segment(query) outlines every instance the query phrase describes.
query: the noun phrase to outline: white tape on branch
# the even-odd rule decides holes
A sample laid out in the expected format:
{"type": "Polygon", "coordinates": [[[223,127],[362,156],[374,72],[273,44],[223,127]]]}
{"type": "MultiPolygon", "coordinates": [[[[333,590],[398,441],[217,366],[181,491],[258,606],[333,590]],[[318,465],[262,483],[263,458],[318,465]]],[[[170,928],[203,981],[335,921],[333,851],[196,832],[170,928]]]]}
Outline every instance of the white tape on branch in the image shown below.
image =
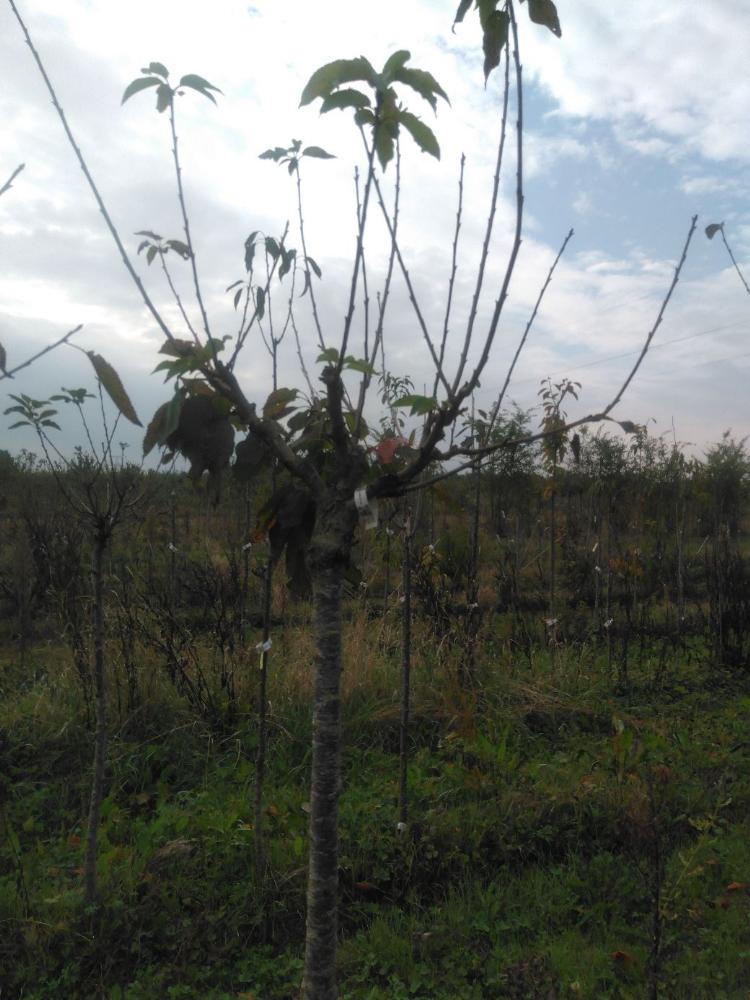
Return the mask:
{"type": "Polygon", "coordinates": [[[366,487],[355,490],[354,497],[354,501],[365,529],[373,529],[377,527],[378,523],[378,505],[376,499],[368,499],[366,487]]]}

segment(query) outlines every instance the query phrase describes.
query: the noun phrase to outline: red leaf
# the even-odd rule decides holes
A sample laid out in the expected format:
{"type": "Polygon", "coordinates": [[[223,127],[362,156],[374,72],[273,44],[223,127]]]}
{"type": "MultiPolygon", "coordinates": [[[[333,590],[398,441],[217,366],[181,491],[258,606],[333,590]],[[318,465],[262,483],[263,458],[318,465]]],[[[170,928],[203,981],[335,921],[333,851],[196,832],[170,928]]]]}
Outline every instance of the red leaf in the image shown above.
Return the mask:
{"type": "Polygon", "coordinates": [[[402,436],[391,436],[382,439],[374,448],[380,462],[384,465],[390,464],[393,460],[395,453],[399,447],[408,443],[402,436]]]}

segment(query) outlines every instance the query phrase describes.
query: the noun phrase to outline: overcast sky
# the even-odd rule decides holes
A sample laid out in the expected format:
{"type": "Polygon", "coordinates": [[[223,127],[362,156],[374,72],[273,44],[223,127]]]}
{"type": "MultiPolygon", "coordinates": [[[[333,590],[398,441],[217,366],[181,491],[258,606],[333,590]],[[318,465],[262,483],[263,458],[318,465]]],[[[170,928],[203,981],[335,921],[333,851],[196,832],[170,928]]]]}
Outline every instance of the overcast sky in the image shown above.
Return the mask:
{"type": "MultiPolygon", "coordinates": [[[[622,380],[656,315],[695,212],[699,224],[681,280],[651,353],[616,414],[693,444],[698,453],[729,427],[738,438],[750,432],[748,397],[750,301],[719,239],[706,240],[704,225],[722,220],[741,267],[750,273],[750,146],[749,3],[745,0],[631,0],[626,6],[606,0],[558,0],[562,39],[528,21],[525,6],[519,8],[525,87],[526,214],[521,254],[479,404],[492,401],[543,280],[568,228],[576,231],[549,291],[508,395],[523,407],[534,406],[541,378],[565,375],[583,382],[581,413],[602,406],[622,380]]],[[[185,186],[202,283],[215,335],[234,334],[237,321],[226,286],[243,276],[243,242],[252,229],[278,235],[291,219],[289,245],[298,246],[293,182],[278,165],[257,159],[262,150],[297,138],[336,153],[336,160],[305,162],[307,249],[324,270],[317,290],[327,340],[335,343],[342,329],[354,248],[354,167],[362,155],[349,114],[298,107],[301,90],[315,68],[333,59],[364,54],[378,67],[396,49],[409,48],[414,66],[432,71],[448,94],[435,115],[417,95],[403,95],[410,109],[433,127],[442,148],[439,162],[404,143],[401,246],[433,337],[439,339],[449,274],[461,152],[466,154],[464,213],[449,359],[457,358],[480,250],[499,126],[500,76],[483,86],[481,40],[474,11],[451,33],[456,0],[381,0],[376,4],[338,0],[221,0],[212,5],[185,0],[19,0],[19,5],[97,183],[128,248],[135,252],[141,228],[182,239],[166,117],[155,112],[152,91],[119,105],[125,87],[151,59],[167,64],[173,78],[197,72],[223,90],[216,107],[194,92],[179,99],[177,110],[185,186]]],[[[140,301],[110,239],[7,2],[0,0],[0,185],[21,161],[26,167],[0,201],[0,337],[10,365],[82,322],[76,344],[100,352],[117,367],[144,424],[170,391],[153,371],[162,337],[140,301]]],[[[419,392],[433,380],[428,358],[400,279],[394,291],[386,332],[386,365],[391,372],[412,377],[419,392]]],[[[92,371],[82,353],[61,348],[1,388],[3,410],[9,389],[44,397],[62,387],[93,386],[92,371]]],[[[485,329],[510,245],[513,215],[514,162],[509,156],[478,330],[485,329]]],[[[262,403],[270,388],[270,361],[257,338],[248,345],[239,369],[248,397],[262,403]]],[[[382,285],[385,237],[375,213],[366,241],[371,299],[382,285]]],[[[179,336],[185,334],[159,274],[139,257],[138,269],[179,336]]],[[[304,353],[314,369],[315,340],[307,298],[298,301],[297,316],[304,353]]],[[[291,334],[282,346],[280,383],[303,388],[291,334]]],[[[10,419],[2,416],[1,448],[35,447],[31,431],[6,431],[10,419]]],[[[189,265],[175,260],[175,279],[189,296],[189,265]]],[[[351,350],[361,354],[363,308],[359,303],[351,350]]],[[[138,430],[122,424],[117,438],[140,450],[138,430]]]]}

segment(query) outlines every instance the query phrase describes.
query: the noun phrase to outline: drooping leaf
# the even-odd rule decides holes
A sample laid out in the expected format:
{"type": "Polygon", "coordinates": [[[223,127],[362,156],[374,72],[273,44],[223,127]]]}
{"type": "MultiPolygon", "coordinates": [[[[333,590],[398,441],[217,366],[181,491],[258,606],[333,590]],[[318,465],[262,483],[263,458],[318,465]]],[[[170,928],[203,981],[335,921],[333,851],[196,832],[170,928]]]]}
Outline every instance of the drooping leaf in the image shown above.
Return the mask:
{"type": "Polygon", "coordinates": [[[255,251],[255,240],[257,236],[257,231],[253,231],[246,240],[244,246],[244,261],[246,271],[251,272],[253,268],[253,263],[255,251]]]}
{"type": "Polygon", "coordinates": [[[126,87],[121,100],[121,105],[137,93],[148,88],[162,85],[162,81],[156,77],[142,77],[134,80],[126,87]]]}
{"type": "Polygon", "coordinates": [[[273,391],[269,396],[266,401],[263,408],[263,415],[265,418],[277,420],[291,411],[288,406],[298,397],[298,390],[286,388],[282,387],[273,391]]]}
{"type": "Polygon", "coordinates": [[[483,70],[486,83],[491,73],[499,64],[502,51],[508,41],[508,35],[510,20],[507,12],[490,9],[494,7],[494,0],[483,0],[480,4],[480,17],[483,33],[483,45],[484,59],[483,70]]]}
{"type": "Polygon", "coordinates": [[[163,83],[158,87],[157,94],[157,102],[156,107],[158,112],[162,113],[171,105],[173,98],[173,91],[168,85],[163,83]]]}
{"type": "Polygon", "coordinates": [[[151,265],[156,256],[158,252],[158,248],[152,244],[148,249],[146,254],[147,264],[151,265]]]}
{"type": "Polygon", "coordinates": [[[450,104],[448,96],[431,73],[415,68],[403,67],[394,74],[393,80],[407,85],[414,90],[430,104],[434,111],[437,106],[436,94],[450,104]]]}
{"type": "Polygon", "coordinates": [[[214,91],[218,93],[223,93],[220,89],[209,82],[197,74],[188,74],[182,77],[178,86],[191,88],[201,93],[216,103],[216,102],[210,91],[214,91]]]}
{"type": "Polygon", "coordinates": [[[399,114],[399,123],[405,127],[422,151],[434,156],[436,159],[440,159],[440,148],[437,140],[433,132],[427,125],[414,115],[404,109],[399,114]]]}
{"type": "Polygon", "coordinates": [[[319,146],[308,146],[303,150],[301,155],[322,159],[329,159],[336,158],[334,154],[330,154],[319,146]]]}
{"type": "Polygon", "coordinates": [[[7,355],[4,346],[0,343],[0,370],[5,376],[7,373],[7,355]]]}
{"type": "Polygon", "coordinates": [[[455,31],[455,24],[462,22],[471,5],[472,0],[460,0],[454,19],[452,30],[455,31]]]}
{"type": "Polygon", "coordinates": [[[191,255],[189,247],[183,241],[177,240],[167,240],[167,246],[185,260],[189,259],[191,255]]]}
{"type": "Polygon", "coordinates": [[[260,287],[256,287],[256,312],[258,320],[263,319],[265,312],[265,290],[260,287]]]}
{"type": "Polygon", "coordinates": [[[235,310],[236,310],[243,293],[243,288],[238,288],[234,295],[233,300],[233,306],[235,310]]]}
{"type": "Polygon", "coordinates": [[[312,257],[308,255],[304,258],[315,274],[317,278],[321,279],[322,272],[318,264],[312,257]]]}
{"type": "Polygon", "coordinates": [[[147,427],[143,440],[143,453],[144,457],[148,455],[160,439],[160,435],[166,414],[168,403],[163,403],[157,409],[147,427]]]}
{"type": "Polygon", "coordinates": [[[717,232],[723,229],[724,222],[719,223],[713,223],[708,225],[705,229],[705,233],[708,239],[713,239],[717,232]]]}
{"type": "Polygon", "coordinates": [[[398,119],[395,112],[394,115],[382,118],[377,124],[375,131],[375,150],[382,169],[385,171],[387,165],[393,158],[395,151],[395,143],[398,133],[398,119]]]}
{"type": "Polygon", "coordinates": [[[553,0],[528,0],[529,15],[531,20],[535,23],[546,26],[556,37],[560,38],[562,33],[557,10],[553,0]]]}
{"type": "Polygon", "coordinates": [[[271,236],[265,238],[265,250],[275,261],[279,255],[280,250],[278,242],[271,236]]]}
{"type": "Polygon", "coordinates": [[[239,481],[246,482],[256,477],[265,466],[270,466],[272,459],[271,453],[265,444],[256,434],[249,432],[244,440],[237,444],[235,450],[235,461],[232,468],[239,481]]]}
{"type": "Polygon", "coordinates": [[[320,353],[316,359],[317,363],[336,364],[339,359],[339,351],[335,348],[331,347],[324,350],[320,353]]]}
{"type": "Polygon", "coordinates": [[[411,57],[410,51],[406,50],[398,50],[391,55],[387,60],[380,74],[382,80],[385,85],[389,85],[392,80],[396,78],[396,74],[401,70],[411,57]]]}
{"type": "Polygon", "coordinates": [[[355,81],[365,81],[374,86],[376,82],[376,75],[372,66],[364,56],[348,60],[337,60],[324,65],[314,72],[303,90],[300,101],[300,106],[307,105],[317,98],[325,98],[334,90],[343,84],[355,81]]]}
{"type": "Polygon", "coordinates": [[[341,110],[350,108],[359,109],[371,107],[370,97],[358,90],[351,88],[345,88],[337,91],[324,98],[320,108],[320,113],[323,114],[335,109],[341,110]]]}
{"type": "Polygon", "coordinates": [[[88,351],[87,353],[100,383],[110,397],[121,414],[129,421],[137,426],[142,426],[139,419],[116,371],[102,356],[92,351],[88,351]]]}

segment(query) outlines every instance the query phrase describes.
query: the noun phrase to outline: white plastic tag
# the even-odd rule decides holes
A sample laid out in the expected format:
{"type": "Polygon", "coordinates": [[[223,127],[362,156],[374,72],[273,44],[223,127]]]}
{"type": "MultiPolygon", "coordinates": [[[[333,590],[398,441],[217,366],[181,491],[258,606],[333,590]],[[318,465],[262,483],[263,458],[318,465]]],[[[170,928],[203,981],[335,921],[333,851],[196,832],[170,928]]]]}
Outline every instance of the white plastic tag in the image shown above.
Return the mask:
{"type": "Polygon", "coordinates": [[[368,499],[366,488],[362,488],[355,491],[354,496],[355,504],[359,513],[364,528],[369,530],[377,527],[378,523],[378,505],[376,499],[368,499]]]}

